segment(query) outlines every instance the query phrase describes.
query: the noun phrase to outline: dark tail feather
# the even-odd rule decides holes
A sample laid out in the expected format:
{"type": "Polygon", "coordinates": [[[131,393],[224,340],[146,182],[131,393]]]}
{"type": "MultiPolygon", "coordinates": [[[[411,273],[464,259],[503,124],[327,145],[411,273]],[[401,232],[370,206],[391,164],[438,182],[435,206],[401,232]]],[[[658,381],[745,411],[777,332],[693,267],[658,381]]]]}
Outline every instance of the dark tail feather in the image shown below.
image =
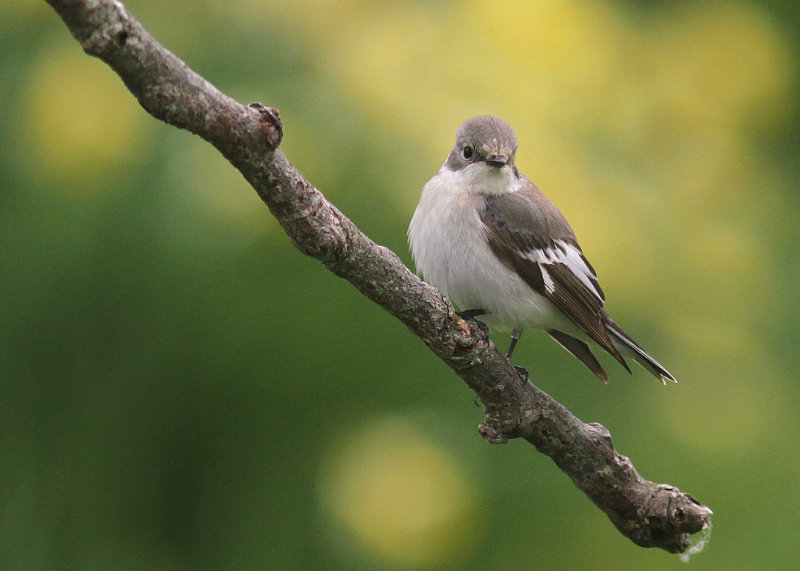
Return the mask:
{"type": "Polygon", "coordinates": [[[657,378],[665,384],[667,380],[677,382],[675,378],[659,363],[652,357],[637,343],[627,334],[605,313],[605,321],[606,329],[613,344],[621,354],[632,358],[657,378]]]}
{"type": "Polygon", "coordinates": [[[565,349],[579,360],[604,383],[607,383],[607,375],[588,345],[588,344],[557,330],[548,330],[547,333],[565,349]]]}

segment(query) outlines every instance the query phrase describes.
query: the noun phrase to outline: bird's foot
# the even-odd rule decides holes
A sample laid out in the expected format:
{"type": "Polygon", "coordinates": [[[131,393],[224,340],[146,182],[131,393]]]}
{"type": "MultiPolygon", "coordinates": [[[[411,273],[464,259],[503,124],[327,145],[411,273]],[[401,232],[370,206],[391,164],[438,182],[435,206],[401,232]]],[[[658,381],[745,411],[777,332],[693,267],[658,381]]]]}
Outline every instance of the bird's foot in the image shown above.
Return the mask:
{"type": "Polygon", "coordinates": [[[524,385],[529,381],[529,375],[528,371],[524,367],[515,365],[512,364],[516,370],[521,380],[521,384],[524,385]]]}
{"type": "Polygon", "coordinates": [[[478,316],[485,315],[486,311],[482,309],[470,309],[456,312],[456,315],[465,320],[473,319],[478,316]]]}
{"type": "Polygon", "coordinates": [[[483,322],[474,318],[486,314],[485,310],[481,309],[472,309],[456,312],[456,313],[460,318],[466,321],[470,321],[477,325],[481,332],[487,337],[489,336],[489,329],[487,325],[483,322]]]}

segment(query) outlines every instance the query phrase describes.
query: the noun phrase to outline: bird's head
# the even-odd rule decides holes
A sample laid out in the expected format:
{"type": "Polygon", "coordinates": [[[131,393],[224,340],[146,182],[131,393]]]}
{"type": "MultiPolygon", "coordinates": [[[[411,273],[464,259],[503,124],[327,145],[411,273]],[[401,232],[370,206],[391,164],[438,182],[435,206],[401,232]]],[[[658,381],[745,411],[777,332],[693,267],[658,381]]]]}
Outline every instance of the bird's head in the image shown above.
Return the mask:
{"type": "Polygon", "coordinates": [[[471,118],[464,122],[457,131],[456,143],[443,167],[464,177],[467,189],[483,194],[494,194],[516,190],[518,174],[514,161],[517,147],[516,135],[508,123],[496,117],[486,115],[471,118]]]}

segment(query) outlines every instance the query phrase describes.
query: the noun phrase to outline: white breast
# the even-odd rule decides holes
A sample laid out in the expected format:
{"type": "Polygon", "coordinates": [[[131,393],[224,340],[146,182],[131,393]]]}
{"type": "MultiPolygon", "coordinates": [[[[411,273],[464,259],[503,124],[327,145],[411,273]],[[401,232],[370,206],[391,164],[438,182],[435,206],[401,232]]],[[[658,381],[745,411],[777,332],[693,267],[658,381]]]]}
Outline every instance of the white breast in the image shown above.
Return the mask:
{"type": "Polygon", "coordinates": [[[488,244],[485,227],[479,218],[479,209],[483,203],[483,197],[476,190],[476,179],[481,176],[467,169],[455,171],[442,168],[423,188],[421,199],[410,224],[408,234],[412,253],[418,271],[431,283],[441,290],[463,310],[484,308],[490,315],[479,318],[500,329],[523,328],[562,328],[570,322],[550,301],[534,292],[520,277],[501,262],[494,254],[488,244]]]}

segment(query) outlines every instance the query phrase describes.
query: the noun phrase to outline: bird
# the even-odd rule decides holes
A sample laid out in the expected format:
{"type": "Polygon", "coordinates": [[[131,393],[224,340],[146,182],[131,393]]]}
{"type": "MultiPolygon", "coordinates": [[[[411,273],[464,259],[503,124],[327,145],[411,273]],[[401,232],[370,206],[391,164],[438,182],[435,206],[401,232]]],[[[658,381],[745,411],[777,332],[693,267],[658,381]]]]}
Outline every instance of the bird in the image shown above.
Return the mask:
{"type": "Polygon", "coordinates": [[[477,317],[492,329],[511,331],[511,342],[506,356],[510,359],[524,329],[542,329],[606,384],[608,376],[589,346],[591,342],[609,353],[631,374],[626,358],[631,358],[663,383],[676,379],[620,327],[604,309],[605,297],[594,269],[584,254],[570,225],[558,208],[516,166],[517,137],[510,125],[498,117],[484,115],[469,118],[457,129],[455,145],[439,170],[424,186],[408,229],[410,249],[418,272],[461,309],[459,315],[466,319],[477,317]]]}

